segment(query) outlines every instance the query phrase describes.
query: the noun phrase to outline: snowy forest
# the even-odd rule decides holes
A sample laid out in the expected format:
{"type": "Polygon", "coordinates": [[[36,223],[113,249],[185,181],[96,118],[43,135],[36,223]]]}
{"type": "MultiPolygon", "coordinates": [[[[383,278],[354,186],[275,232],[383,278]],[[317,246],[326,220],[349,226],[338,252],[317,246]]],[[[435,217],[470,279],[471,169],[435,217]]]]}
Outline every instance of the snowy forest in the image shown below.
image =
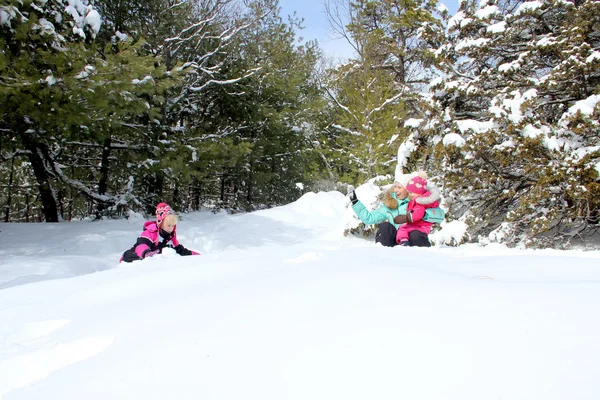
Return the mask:
{"type": "Polygon", "coordinates": [[[130,211],[149,212],[162,200],[180,212],[210,208],[238,213],[291,203],[308,191],[345,190],[346,185],[359,185],[375,177],[382,186],[391,183],[397,164],[405,171],[425,170],[442,192],[447,221],[460,220],[470,226],[466,241],[478,241],[481,236],[512,246],[566,248],[573,244],[593,242],[600,227],[600,2],[576,0],[464,0],[454,15],[435,0],[324,0],[330,22],[355,50],[355,56],[338,64],[321,53],[318,42],[302,41],[302,21],[282,14],[277,0],[0,0],[0,204],[3,222],[55,222],[79,219],[125,218],[130,211]]]}

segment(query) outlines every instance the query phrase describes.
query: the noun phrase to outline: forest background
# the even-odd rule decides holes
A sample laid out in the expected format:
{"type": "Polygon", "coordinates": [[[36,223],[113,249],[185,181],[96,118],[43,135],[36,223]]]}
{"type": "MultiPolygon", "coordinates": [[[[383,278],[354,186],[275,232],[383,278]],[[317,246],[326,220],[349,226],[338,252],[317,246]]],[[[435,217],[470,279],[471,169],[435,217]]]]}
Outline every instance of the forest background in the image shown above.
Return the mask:
{"type": "Polygon", "coordinates": [[[307,191],[340,190],[372,180],[383,186],[392,182],[396,164],[406,172],[423,168],[443,192],[448,221],[461,220],[470,227],[464,241],[488,240],[513,245],[562,248],[594,242],[598,235],[600,212],[600,5],[597,1],[565,0],[524,1],[502,0],[462,1],[454,16],[435,1],[405,0],[326,0],[325,7],[332,26],[355,49],[355,55],[339,64],[327,59],[316,42],[300,41],[301,20],[283,17],[277,0],[22,0],[0,0],[0,201],[3,222],[52,222],[90,218],[124,218],[131,212],[151,212],[159,201],[165,201],[181,212],[210,208],[238,213],[290,203],[307,191]]]}

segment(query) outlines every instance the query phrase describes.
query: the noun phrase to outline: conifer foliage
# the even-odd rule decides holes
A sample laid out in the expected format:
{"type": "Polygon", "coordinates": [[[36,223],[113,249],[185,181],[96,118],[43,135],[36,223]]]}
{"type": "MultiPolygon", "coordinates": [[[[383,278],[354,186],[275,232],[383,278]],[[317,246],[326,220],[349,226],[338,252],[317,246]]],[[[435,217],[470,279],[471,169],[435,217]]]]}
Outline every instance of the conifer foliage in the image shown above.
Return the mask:
{"type": "Polygon", "coordinates": [[[304,167],[299,158],[309,145],[302,127],[302,105],[310,104],[318,94],[310,78],[317,53],[312,46],[299,47],[295,41],[295,25],[284,24],[278,16],[278,2],[221,0],[172,2],[167,0],[128,1],[46,0],[20,1],[0,0],[0,169],[1,201],[4,221],[57,221],[64,219],[126,215],[129,210],[150,212],[158,201],[168,201],[178,210],[198,209],[203,206],[248,209],[269,206],[296,199],[300,193],[294,183],[304,180],[304,167]]]}
{"type": "Polygon", "coordinates": [[[596,232],[600,216],[598,175],[599,165],[599,99],[600,55],[598,43],[600,32],[600,7],[593,1],[575,3],[551,0],[542,2],[462,2],[459,12],[448,21],[449,42],[437,52],[447,75],[432,84],[437,117],[430,120],[423,132],[429,139],[422,153],[431,156],[433,173],[442,176],[451,213],[455,218],[463,218],[470,224],[473,237],[516,245],[563,247],[575,240],[588,238],[596,232]]]}
{"type": "Polygon", "coordinates": [[[422,118],[425,101],[421,93],[434,73],[432,49],[436,48],[443,37],[442,22],[436,18],[435,1],[380,1],[362,0],[349,2],[344,8],[349,10],[350,22],[343,33],[357,52],[357,56],[329,71],[325,81],[326,94],[330,100],[331,121],[324,131],[323,142],[332,149],[329,155],[336,170],[344,181],[353,183],[395,170],[397,147],[411,132],[405,128],[405,122],[411,118],[422,118]]]}
{"type": "Polygon", "coordinates": [[[129,211],[151,211],[159,201],[167,201],[178,211],[202,209],[253,210],[294,201],[306,190],[326,190],[375,178],[393,173],[397,165],[406,172],[424,168],[442,191],[448,220],[457,219],[468,223],[470,240],[537,247],[565,247],[595,237],[600,225],[600,9],[596,0],[463,0],[454,16],[433,0],[327,0],[328,10],[348,10],[347,20],[330,14],[338,30],[356,50],[354,57],[327,68],[317,43],[298,40],[302,20],[282,18],[278,0],[94,0],[0,0],[0,203],[3,221],[39,221],[127,215],[129,211]]]}

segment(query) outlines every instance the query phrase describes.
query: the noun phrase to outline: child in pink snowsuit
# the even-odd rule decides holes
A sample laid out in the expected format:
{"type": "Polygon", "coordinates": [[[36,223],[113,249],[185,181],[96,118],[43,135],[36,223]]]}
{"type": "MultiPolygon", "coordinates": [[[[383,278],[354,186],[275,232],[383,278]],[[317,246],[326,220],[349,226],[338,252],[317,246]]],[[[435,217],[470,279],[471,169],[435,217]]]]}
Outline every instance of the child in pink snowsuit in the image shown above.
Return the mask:
{"type": "Polygon", "coordinates": [[[143,259],[161,253],[165,247],[173,248],[180,256],[197,255],[200,253],[187,249],[179,243],[176,233],[177,216],[173,212],[169,205],[165,203],[160,203],[156,209],[156,221],[149,221],[144,224],[144,229],[131,249],[125,251],[120,261],[130,262],[143,259]]]}
{"type": "Polygon", "coordinates": [[[407,223],[398,228],[396,236],[396,242],[400,245],[409,246],[409,233],[416,230],[429,235],[433,223],[424,221],[425,210],[429,208],[434,208],[439,206],[439,201],[432,199],[431,193],[427,189],[427,181],[420,176],[416,176],[408,181],[406,188],[409,193],[410,201],[407,206],[407,223]]]}

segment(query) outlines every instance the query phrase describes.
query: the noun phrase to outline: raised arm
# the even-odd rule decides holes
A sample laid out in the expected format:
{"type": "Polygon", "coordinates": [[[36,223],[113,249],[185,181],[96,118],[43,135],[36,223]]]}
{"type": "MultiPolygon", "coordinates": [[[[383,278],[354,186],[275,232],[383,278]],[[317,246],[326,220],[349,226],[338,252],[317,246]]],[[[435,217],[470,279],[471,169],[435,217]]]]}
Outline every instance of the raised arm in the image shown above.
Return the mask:
{"type": "Polygon", "coordinates": [[[388,210],[384,206],[380,206],[380,207],[374,210],[370,211],[366,208],[362,202],[358,201],[352,205],[352,207],[355,213],[360,220],[367,225],[372,224],[377,224],[387,220],[390,215],[388,215],[388,210]]]}

